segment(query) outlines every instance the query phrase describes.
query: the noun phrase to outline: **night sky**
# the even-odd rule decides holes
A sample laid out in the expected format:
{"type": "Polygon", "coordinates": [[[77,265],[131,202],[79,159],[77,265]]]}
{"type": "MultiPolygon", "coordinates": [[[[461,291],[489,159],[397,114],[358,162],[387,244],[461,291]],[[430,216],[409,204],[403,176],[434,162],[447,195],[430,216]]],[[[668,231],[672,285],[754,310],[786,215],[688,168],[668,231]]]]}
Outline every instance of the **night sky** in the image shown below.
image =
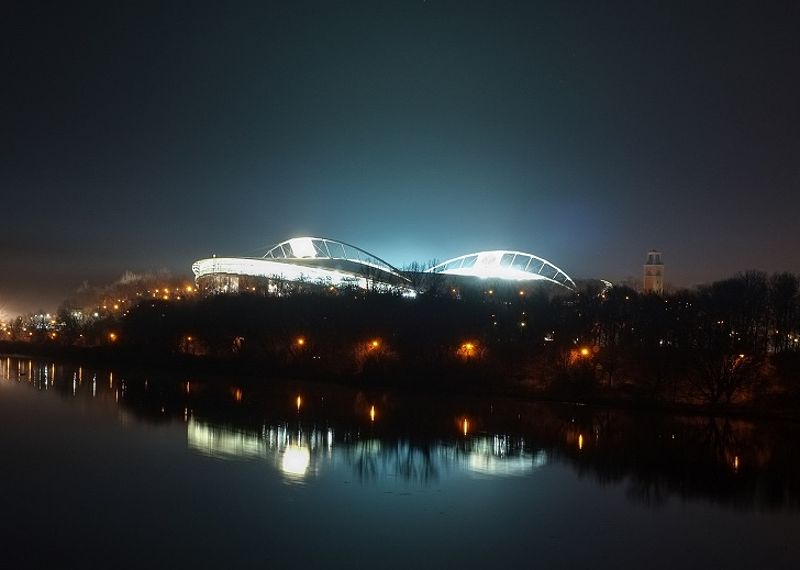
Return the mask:
{"type": "Polygon", "coordinates": [[[800,272],[800,2],[467,2],[463,1],[317,2],[39,2],[0,4],[0,207],[0,311],[52,310],[84,281],[101,286],[127,271],[169,270],[188,279],[192,260],[212,255],[245,255],[294,235],[321,235],[356,244],[398,266],[493,248],[517,249],[542,255],[574,277],[638,278],[648,248],[663,249],[669,284],[690,286],[751,268],[800,272]]]}

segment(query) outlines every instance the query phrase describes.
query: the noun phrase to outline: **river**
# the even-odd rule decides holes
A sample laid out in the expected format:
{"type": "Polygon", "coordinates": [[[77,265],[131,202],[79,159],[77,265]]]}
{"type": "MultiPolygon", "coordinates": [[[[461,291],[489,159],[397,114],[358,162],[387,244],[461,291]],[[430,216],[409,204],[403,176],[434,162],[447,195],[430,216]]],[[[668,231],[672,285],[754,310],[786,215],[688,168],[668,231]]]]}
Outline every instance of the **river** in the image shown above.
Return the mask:
{"type": "Polygon", "coordinates": [[[78,365],[3,355],[0,368],[0,568],[318,568],[644,568],[800,568],[800,424],[673,415],[482,397],[458,397],[417,391],[399,392],[253,378],[189,378],[167,372],[94,369],[78,365]]]}

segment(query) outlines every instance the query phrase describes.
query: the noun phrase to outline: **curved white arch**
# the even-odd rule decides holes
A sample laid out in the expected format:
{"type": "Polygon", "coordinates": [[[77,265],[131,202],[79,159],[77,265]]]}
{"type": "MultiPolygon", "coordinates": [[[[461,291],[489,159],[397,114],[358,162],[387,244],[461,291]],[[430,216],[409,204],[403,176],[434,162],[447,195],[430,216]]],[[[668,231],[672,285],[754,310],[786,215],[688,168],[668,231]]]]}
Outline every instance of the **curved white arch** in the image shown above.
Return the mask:
{"type": "Polygon", "coordinates": [[[544,280],[557,284],[572,290],[576,288],[574,281],[563,271],[548,261],[533,254],[510,250],[492,250],[472,253],[453,258],[429,268],[426,272],[453,275],[521,281],[544,280]]]}
{"type": "Polygon", "coordinates": [[[407,281],[396,268],[380,258],[358,247],[339,241],[326,238],[306,236],[287,240],[276,245],[269,249],[263,258],[268,259],[288,260],[315,259],[342,260],[387,272],[402,280],[407,281]]]}

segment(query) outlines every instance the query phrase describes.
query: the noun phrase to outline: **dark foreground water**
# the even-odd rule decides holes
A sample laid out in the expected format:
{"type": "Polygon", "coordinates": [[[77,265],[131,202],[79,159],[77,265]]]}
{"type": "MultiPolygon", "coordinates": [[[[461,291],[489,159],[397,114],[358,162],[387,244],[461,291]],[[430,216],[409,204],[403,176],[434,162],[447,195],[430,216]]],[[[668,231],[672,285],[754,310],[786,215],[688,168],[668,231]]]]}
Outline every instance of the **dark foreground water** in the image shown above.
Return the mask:
{"type": "Polygon", "coordinates": [[[217,378],[213,380],[102,370],[4,356],[0,361],[0,568],[329,568],[800,568],[800,425],[647,414],[498,399],[463,399],[421,394],[397,394],[340,387],[217,378]]]}

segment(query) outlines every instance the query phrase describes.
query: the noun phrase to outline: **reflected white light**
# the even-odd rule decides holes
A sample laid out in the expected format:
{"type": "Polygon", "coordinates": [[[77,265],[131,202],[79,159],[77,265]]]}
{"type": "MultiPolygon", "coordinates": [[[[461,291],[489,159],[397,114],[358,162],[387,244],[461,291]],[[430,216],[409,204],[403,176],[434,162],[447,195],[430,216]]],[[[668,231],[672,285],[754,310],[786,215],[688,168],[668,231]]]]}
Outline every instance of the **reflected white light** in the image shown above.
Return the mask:
{"type": "Polygon", "coordinates": [[[191,450],[213,458],[264,461],[276,467],[290,484],[319,474],[320,469],[343,461],[354,466],[364,461],[375,467],[372,476],[379,478],[396,477],[398,473],[407,473],[412,477],[419,477],[424,470],[422,466],[431,461],[443,470],[454,467],[482,476],[519,476],[527,474],[546,464],[548,459],[545,451],[525,452],[523,441],[500,435],[469,438],[465,441],[435,444],[426,453],[407,442],[384,442],[375,438],[362,438],[354,434],[346,434],[341,445],[335,445],[333,429],[302,431],[289,429],[287,425],[264,426],[259,430],[240,430],[227,426],[218,426],[198,420],[185,412],[188,445],[191,450]]]}
{"type": "Polygon", "coordinates": [[[482,453],[478,452],[469,454],[468,463],[468,467],[470,471],[483,475],[502,476],[518,476],[526,474],[545,465],[547,461],[547,457],[545,451],[541,451],[533,455],[525,453],[514,456],[500,456],[487,453],[482,453]]]}
{"type": "Polygon", "coordinates": [[[258,436],[245,432],[213,426],[188,418],[187,435],[189,448],[211,457],[227,459],[238,458],[245,458],[260,459],[266,455],[266,444],[258,436]]]}
{"type": "Polygon", "coordinates": [[[308,448],[296,445],[290,445],[285,449],[281,463],[281,469],[284,474],[293,477],[301,477],[305,476],[307,470],[310,462],[310,453],[308,448]]]}

